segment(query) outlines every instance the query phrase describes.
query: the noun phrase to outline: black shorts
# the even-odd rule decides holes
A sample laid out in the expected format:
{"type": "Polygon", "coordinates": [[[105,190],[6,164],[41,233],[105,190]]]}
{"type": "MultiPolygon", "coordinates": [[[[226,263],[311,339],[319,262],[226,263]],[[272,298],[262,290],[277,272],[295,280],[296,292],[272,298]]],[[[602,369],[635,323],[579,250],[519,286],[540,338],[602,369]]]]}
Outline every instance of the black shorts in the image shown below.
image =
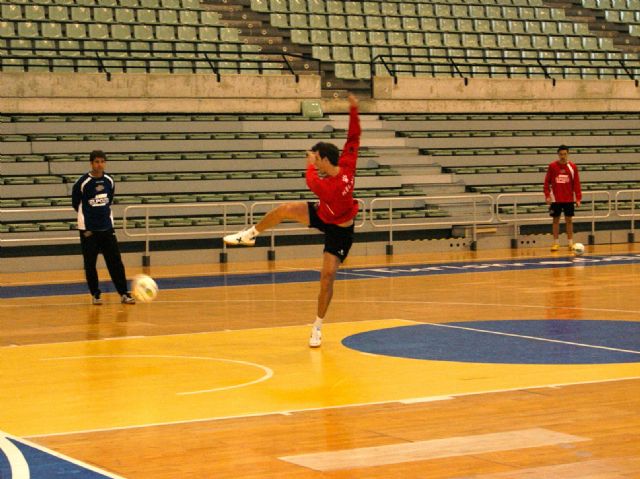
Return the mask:
{"type": "Polygon", "coordinates": [[[575,213],[575,207],[573,202],[553,202],[549,208],[549,215],[552,217],[560,217],[562,212],[566,217],[573,217],[575,213]]]}
{"type": "Polygon", "coordinates": [[[317,203],[309,202],[308,205],[310,227],[315,228],[325,233],[324,251],[329,253],[339,258],[343,263],[349,252],[353,242],[354,230],[354,225],[346,227],[342,227],[332,224],[328,224],[322,221],[317,214],[317,203]]]}

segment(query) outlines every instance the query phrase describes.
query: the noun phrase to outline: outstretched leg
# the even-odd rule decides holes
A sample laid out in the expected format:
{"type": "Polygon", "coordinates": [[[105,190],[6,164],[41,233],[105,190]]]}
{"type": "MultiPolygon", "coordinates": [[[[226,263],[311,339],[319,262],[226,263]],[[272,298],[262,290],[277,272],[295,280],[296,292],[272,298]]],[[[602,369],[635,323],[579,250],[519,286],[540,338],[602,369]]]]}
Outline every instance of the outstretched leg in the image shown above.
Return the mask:
{"type": "Polygon", "coordinates": [[[255,243],[255,238],[264,231],[274,227],[285,220],[292,220],[307,226],[309,225],[309,216],[307,203],[299,202],[291,202],[280,205],[265,215],[265,216],[258,224],[240,232],[225,236],[222,240],[228,245],[236,245],[253,246],[255,243]]]}
{"type": "Polygon", "coordinates": [[[309,225],[309,216],[307,203],[299,202],[293,202],[280,205],[266,214],[263,218],[255,227],[258,233],[261,233],[276,226],[286,220],[292,220],[307,226],[309,225]]]}

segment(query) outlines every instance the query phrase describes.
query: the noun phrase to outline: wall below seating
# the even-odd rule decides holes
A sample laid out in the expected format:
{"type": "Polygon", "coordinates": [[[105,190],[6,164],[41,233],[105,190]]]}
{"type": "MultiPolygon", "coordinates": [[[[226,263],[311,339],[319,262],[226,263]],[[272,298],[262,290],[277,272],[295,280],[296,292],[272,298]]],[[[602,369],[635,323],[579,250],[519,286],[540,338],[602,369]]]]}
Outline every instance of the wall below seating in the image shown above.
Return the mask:
{"type": "Polygon", "coordinates": [[[374,93],[377,111],[393,113],[422,112],[454,112],[477,113],[515,112],[610,111],[637,111],[640,107],[640,88],[631,80],[557,80],[554,86],[551,80],[535,79],[469,79],[467,86],[461,78],[420,78],[400,77],[396,85],[391,77],[377,77],[374,81],[374,93]]]}
{"type": "Polygon", "coordinates": [[[218,83],[213,75],[189,74],[113,74],[109,82],[104,74],[17,72],[1,72],[0,77],[0,112],[5,113],[153,113],[186,112],[193,113],[225,112],[244,113],[287,113],[300,111],[300,100],[320,98],[320,78],[316,75],[300,75],[297,82],[293,75],[223,75],[218,83]]]}
{"type": "MultiPolygon", "coordinates": [[[[104,74],[17,72],[1,72],[0,77],[0,112],[5,113],[154,113],[185,112],[196,113],[299,113],[301,100],[312,99],[321,100],[324,113],[345,113],[344,99],[322,98],[321,81],[317,75],[301,75],[298,82],[291,75],[223,75],[219,82],[211,75],[189,74],[113,74],[111,81],[107,81],[104,74]]],[[[364,113],[380,113],[463,112],[467,113],[593,111],[640,111],[640,89],[632,80],[557,80],[555,87],[550,80],[526,79],[496,79],[484,78],[470,79],[467,85],[460,78],[423,78],[401,77],[396,84],[391,77],[375,77],[373,100],[361,102],[364,113]]]]}

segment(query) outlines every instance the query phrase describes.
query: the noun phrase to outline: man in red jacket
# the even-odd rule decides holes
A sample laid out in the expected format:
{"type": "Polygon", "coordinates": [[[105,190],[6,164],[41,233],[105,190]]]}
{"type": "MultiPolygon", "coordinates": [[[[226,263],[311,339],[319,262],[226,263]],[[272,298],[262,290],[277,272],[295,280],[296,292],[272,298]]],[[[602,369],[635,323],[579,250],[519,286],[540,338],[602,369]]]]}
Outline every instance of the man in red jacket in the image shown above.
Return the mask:
{"type": "Polygon", "coordinates": [[[306,183],[310,190],[317,196],[319,201],[306,203],[302,202],[293,202],[282,204],[268,213],[258,224],[240,232],[225,236],[222,240],[228,245],[253,246],[258,235],[286,220],[293,220],[310,227],[316,228],[325,234],[323,260],[317,306],[317,316],[313,325],[309,342],[309,347],[320,347],[322,339],[321,327],[333,294],[333,285],[339,266],[346,258],[352,245],[354,228],[354,219],[358,211],[358,204],[353,198],[356,167],[361,131],[358,112],[358,103],[355,96],[349,94],[350,116],[347,138],[341,155],[336,145],[324,142],[317,143],[307,153],[306,183]]]}
{"type": "Polygon", "coordinates": [[[559,230],[560,216],[564,211],[569,250],[573,250],[573,228],[572,219],[575,211],[574,204],[579,208],[582,198],[581,187],[578,170],[576,165],[568,160],[569,150],[567,146],[562,145],[557,149],[558,156],[558,160],[549,164],[544,183],[544,191],[546,202],[550,206],[549,212],[553,219],[552,232],[555,239],[550,251],[559,251],[559,245],[558,238],[559,236],[559,230]]]}

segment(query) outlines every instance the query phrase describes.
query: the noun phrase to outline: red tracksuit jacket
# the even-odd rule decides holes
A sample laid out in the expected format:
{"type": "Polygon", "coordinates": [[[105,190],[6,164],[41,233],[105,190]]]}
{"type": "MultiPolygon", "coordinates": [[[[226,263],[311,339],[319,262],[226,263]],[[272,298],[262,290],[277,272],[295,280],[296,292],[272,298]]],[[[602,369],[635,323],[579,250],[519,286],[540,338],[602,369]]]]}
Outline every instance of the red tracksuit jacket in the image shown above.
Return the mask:
{"type": "Polygon", "coordinates": [[[545,198],[549,198],[553,192],[553,202],[581,202],[582,196],[581,187],[578,170],[575,164],[569,161],[564,166],[557,160],[549,164],[544,183],[544,190],[545,198]]]}
{"type": "Polygon", "coordinates": [[[306,182],[311,191],[316,194],[319,199],[318,215],[323,222],[330,224],[342,224],[354,218],[358,211],[358,203],[353,198],[356,167],[361,130],[357,108],[353,107],[350,110],[350,118],[347,139],[338,162],[340,173],[336,176],[319,177],[316,168],[312,165],[308,165],[306,173],[306,182]]]}

